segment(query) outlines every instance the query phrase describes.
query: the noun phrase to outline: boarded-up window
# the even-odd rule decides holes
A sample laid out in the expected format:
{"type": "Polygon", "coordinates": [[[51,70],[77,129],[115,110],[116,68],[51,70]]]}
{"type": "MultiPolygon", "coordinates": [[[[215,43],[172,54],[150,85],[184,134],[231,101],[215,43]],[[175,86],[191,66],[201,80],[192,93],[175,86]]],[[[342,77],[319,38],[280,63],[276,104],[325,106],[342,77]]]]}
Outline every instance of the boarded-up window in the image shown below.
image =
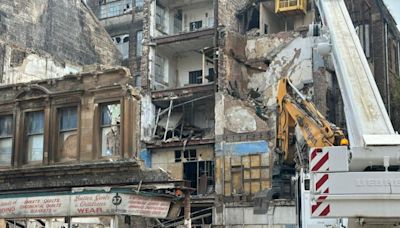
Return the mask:
{"type": "Polygon", "coordinates": [[[74,160],[77,158],[77,128],[78,119],[77,116],[77,107],[70,107],[66,108],[59,109],[59,124],[58,147],[58,152],[59,157],[58,158],[59,161],[74,160]]]}
{"type": "Polygon", "coordinates": [[[13,132],[13,122],[13,116],[11,115],[8,115],[4,116],[0,116],[0,165],[10,165],[11,163],[12,150],[13,132]]]}
{"type": "Polygon", "coordinates": [[[101,156],[116,156],[120,155],[120,111],[121,111],[119,103],[113,103],[109,104],[105,104],[101,105],[101,156]]]}
{"type": "Polygon", "coordinates": [[[263,165],[262,156],[259,154],[253,154],[251,155],[237,156],[229,157],[225,158],[225,175],[224,192],[226,196],[237,194],[244,194],[253,195],[261,190],[265,189],[269,187],[269,166],[263,165]]]}
{"type": "Polygon", "coordinates": [[[31,162],[38,161],[42,161],[43,157],[44,141],[44,113],[43,111],[40,111],[36,112],[28,112],[26,116],[26,122],[27,144],[27,150],[28,154],[27,159],[28,163],[31,162]]]}

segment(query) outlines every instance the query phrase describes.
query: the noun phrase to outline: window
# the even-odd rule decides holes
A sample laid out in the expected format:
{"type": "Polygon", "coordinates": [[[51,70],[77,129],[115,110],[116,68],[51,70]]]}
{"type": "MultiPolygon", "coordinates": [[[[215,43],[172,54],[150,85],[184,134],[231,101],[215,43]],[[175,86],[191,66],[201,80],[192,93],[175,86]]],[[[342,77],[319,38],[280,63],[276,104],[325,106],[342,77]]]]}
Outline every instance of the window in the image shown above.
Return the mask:
{"type": "Polygon", "coordinates": [[[135,76],[135,86],[137,87],[141,87],[141,78],[140,74],[139,74],[135,76]]]}
{"type": "Polygon", "coordinates": [[[398,57],[398,50],[397,45],[395,40],[389,39],[388,46],[388,67],[390,72],[396,74],[397,74],[398,70],[398,62],[399,64],[398,57]]]}
{"type": "Polygon", "coordinates": [[[119,50],[123,57],[123,59],[127,59],[129,56],[129,34],[123,34],[125,35],[121,35],[112,37],[112,39],[118,50],[119,50]]]}
{"type": "Polygon", "coordinates": [[[371,56],[370,43],[370,28],[369,24],[361,24],[363,25],[359,25],[356,29],[357,34],[359,37],[360,42],[365,54],[367,58],[370,58],[371,56]]]}
{"type": "Polygon", "coordinates": [[[11,163],[12,149],[13,133],[12,126],[13,117],[12,115],[9,115],[5,116],[0,116],[0,165],[10,165],[11,163]]]}
{"type": "Polygon", "coordinates": [[[58,156],[59,154],[58,160],[60,161],[71,160],[75,160],[77,157],[77,150],[78,152],[77,143],[77,125],[78,121],[77,116],[77,107],[70,107],[64,108],[59,109],[58,114],[59,123],[58,146],[58,156]]]}
{"type": "Polygon", "coordinates": [[[196,150],[185,150],[184,153],[184,157],[186,160],[187,161],[193,161],[197,160],[197,155],[196,150]]]}
{"type": "Polygon", "coordinates": [[[182,160],[181,155],[182,157],[182,152],[180,150],[176,150],[175,153],[175,162],[181,162],[182,160]]]}
{"type": "Polygon", "coordinates": [[[209,81],[210,82],[214,81],[215,77],[214,79],[215,75],[214,68],[209,68],[208,82],[209,81]]]}
{"type": "Polygon", "coordinates": [[[124,14],[129,12],[131,8],[132,2],[132,0],[114,0],[112,1],[103,1],[100,7],[100,13],[99,18],[101,19],[105,18],[112,17],[124,14]]]}
{"type": "Polygon", "coordinates": [[[143,33],[142,31],[138,31],[136,34],[136,56],[138,57],[142,56],[142,45],[143,33]]]}
{"type": "Polygon", "coordinates": [[[27,150],[28,154],[27,159],[28,162],[42,161],[43,157],[44,143],[44,112],[42,111],[39,111],[35,112],[28,112],[26,116],[26,122],[27,130],[26,128],[27,138],[27,150]]]}
{"type": "Polygon", "coordinates": [[[143,9],[144,1],[145,0],[135,0],[135,5],[136,9],[141,10],[143,9]]]}
{"type": "Polygon", "coordinates": [[[190,22],[190,31],[194,31],[199,29],[202,28],[202,21],[196,21],[194,22],[190,22]]]}
{"type": "Polygon", "coordinates": [[[164,82],[164,58],[158,55],[156,55],[155,64],[155,80],[158,82],[164,82]]]}
{"type": "Polygon", "coordinates": [[[182,24],[183,16],[182,9],[178,9],[175,15],[174,16],[174,33],[177,33],[182,31],[182,24]]]}
{"type": "Polygon", "coordinates": [[[202,70],[197,70],[199,71],[193,71],[189,72],[189,84],[202,84],[202,70]]]}
{"type": "Polygon", "coordinates": [[[184,158],[183,162],[184,161],[196,161],[197,159],[197,153],[195,149],[191,149],[193,150],[184,150],[186,151],[176,150],[175,153],[175,162],[181,162],[182,160],[182,153],[184,158]]]}
{"type": "Polygon", "coordinates": [[[120,104],[116,103],[105,104],[101,105],[101,156],[118,156],[120,153],[120,112],[121,112],[120,108],[120,104]]]}
{"type": "Polygon", "coordinates": [[[165,13],[165,9],[161,6],[157,5],[156,8],[156,28],[162,31],[164,31],[164,27],[165,13]]]}

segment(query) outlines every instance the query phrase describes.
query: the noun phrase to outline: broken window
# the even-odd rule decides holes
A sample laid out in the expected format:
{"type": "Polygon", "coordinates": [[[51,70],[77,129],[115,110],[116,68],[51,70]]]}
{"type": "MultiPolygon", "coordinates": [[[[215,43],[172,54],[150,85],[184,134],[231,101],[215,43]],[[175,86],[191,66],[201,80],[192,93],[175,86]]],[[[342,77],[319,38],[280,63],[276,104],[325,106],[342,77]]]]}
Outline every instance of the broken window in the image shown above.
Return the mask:
{"type": "Polygon", "coordinates": [[[113,1],[103,1],[100,7],[100,12],[99,17],[100,19],[117,16],[120,15],[127,13],[131,8],[132,4],[132,0],[117,0],[113,1]]]}
{"type": "Polygon", "coordinates": [[[199,71],[193,71],[189,72],[189,84],[202,84],[202,70],[197,70],[199,71]]]}
{"type": "Polygon", "coordinates": [[[123,59],[127,59],[129,56],[129,34],[123,34],[125,35],[120,35],[112,37],[112,39],[118,50],[119,50],[123,57],[123,59]]]}
{"type": "Polygon", "coordinates": [[[246,31],[248,31],[254,29],[259,29],[260,23],[260,14],[258,6],[257,8],[253,7],[248,13],[247,18],[248,19],[246,25],[247,23],[246,29],[247,27],[246,31]]]}
{"type": "Polygon", "coordinates": [[[142,56],[142,45],[143,33],[142,31],[138,31],[136,34],[136,56],[138,57],[142,56]]]}
{"type": "Polygon", "coordinates": [[[120,103],[110,103],[101,105],[101,156],[118,156],[120,153],[120,110],[120,103]]]}
{"type": "Polygon", "coordinates": [[[11,163],[12,152],[13,132],[12,125],[13,127],[13,116],[11,115],[7,115],[5,116],[0,116],[0,165],[10,165],[11,163]]]}
{"type": "Polygon", "coordinates": [[[193,22],[190,22],[190,31],[194,31],[202,28],[202,21],[197,21],[193,22]]]}
{"type": "Polygon", "coordinates": [[[42,161],[43,157],[44,143],[44,112],[42,111],[39,111],[35,112],[28,112],[26,116],[26,122],[27,130],[26,128],[27,144],[27,150],[28,154],[27,159],[28,163],[31,162],[38,161],[42,161]]]}
{"type": "Polygon", "coordinates": [[[70,107],[66,108],[62,108],[58,110],[59,125],[58,144],[58,156],[59,154],[58,161],[71,160],[75,160],[77,157],[77,128],[78,119],[77,116],[77,107],[70,107]]]}
{"type": "Polygon", "coordinates": [[[197,190],[192,193],[193,194],[209,194],[213,192],[214,186],[214,162],[212,161],[194,161],[196,162],[190,161],[192,162],[185,162],[184,165],[184,180],[190,181],[192,189],[193,188],[197,190]]]}
{"type": "Polygon", "coordinates": [[[137,10],[142,10],[143,9],[144,1],[144,0],[135,0],[135,6],[137,10]]]}
{"type": "Polygon", "coordinates": [[[155,79],[156,81],[161,83],[164,82],[164,58],[162,56],[158,55],[156,55],[155,64],[155,79]]]}

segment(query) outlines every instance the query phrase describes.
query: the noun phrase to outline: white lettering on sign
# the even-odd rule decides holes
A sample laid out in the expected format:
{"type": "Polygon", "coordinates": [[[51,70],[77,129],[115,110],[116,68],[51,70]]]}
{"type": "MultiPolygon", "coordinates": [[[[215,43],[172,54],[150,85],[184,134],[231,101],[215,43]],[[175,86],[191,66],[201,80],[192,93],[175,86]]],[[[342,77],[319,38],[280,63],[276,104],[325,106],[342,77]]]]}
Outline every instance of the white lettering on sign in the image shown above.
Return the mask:
{"type": "Polygon", "coordinates": [[[119,194],[120,205],[113,205],[113,198],[117,195],[114,193],[104,193],[102,194],[92,194],[70,195],[39,197],[34,197],[8,198],[0,199],[0,218],[15,218],[38,217],[69,216],[106,215],[122,214],[127,215],[134,215],[146,217],[163,218],[167,217],[170,205],[170,200],[159,197],[151,197],[128,194],[119,194]]]}
{"type": "Polygon", "coordinates": [[[122,194],[122,201],[121,208],[125,210],[124,213],[134,215],[148,217],[163,218],[167,217],[170,206],[170,201],[166,199],[155,197],[147,197],[136,195],[132,195],[122,194]]]}
{"type": "Polygon", "coordinates": [[[115,209],[112,204],[112,195],[110,194],[92,194],[88,195],[75,195],[71,196],[71,201],[70,214],[73,215],[102,215],[113,214],[115,209]]]}
{"type": "Polygon", "coordinates": [[[69,200],[69,196],[49,196],[45,197],[20,198],[6,199],[0,199],[0,217],[5,219],[7,215],[13,217],[19,217],[24,215],[37,216],[56,216],[63,215],[68,213],[69,200]]]}

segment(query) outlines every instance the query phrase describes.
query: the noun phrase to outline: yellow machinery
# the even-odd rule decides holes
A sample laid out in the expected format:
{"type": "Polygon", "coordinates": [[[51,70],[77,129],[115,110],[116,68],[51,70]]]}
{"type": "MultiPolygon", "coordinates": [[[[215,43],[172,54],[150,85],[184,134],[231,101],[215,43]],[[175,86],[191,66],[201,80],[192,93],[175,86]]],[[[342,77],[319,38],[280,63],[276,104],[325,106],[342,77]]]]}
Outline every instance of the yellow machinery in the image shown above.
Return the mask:
{"type": "Polygon", "coordinates": [[[272,188],[268,196],[270,199],[279,198],[292,198],[294,192],[290,181],[296,172],[296,167],[306,168],[308,161],[308,149],[315,147],[327,147],[343,145],[348,145],[348,141],[345,136],[342,130],[331,123],[317,110],[313,103],[307,100],[304,95],[299,92],[291,83],[288,78],[279,79],[277,91],[277,126],[276,145],[272,178],[272,188]],[[296,142],[296,126],[298,127],[305,141],[306,148],[299,148],[296,142]]]}
{"type": "Polygon", "coordinates": [[[302,13],[306,14],[307,6],[307,0],[275,0],[275,12],[278,13],[302,13]]]}
{"type": "Polygon", "coordinates": [[[314,147],[320,147],[344,145],[348,144],[348,142],[341,129],[340,129],[330,122],[316,109],[315,105],[306,99],[291,83],[288,78],[283,78],[278,82],[277,99],[278,108],[277,121],[277,141],[276,148],[282,152],[284,160],[291,164],[294,158],[294,152],[289,149],[290,145],[291,139],[294,134],[295,127],[298,126],[309,148],[314,147]],[[288,90],[292,90],[290,94],[288,90]]]}

